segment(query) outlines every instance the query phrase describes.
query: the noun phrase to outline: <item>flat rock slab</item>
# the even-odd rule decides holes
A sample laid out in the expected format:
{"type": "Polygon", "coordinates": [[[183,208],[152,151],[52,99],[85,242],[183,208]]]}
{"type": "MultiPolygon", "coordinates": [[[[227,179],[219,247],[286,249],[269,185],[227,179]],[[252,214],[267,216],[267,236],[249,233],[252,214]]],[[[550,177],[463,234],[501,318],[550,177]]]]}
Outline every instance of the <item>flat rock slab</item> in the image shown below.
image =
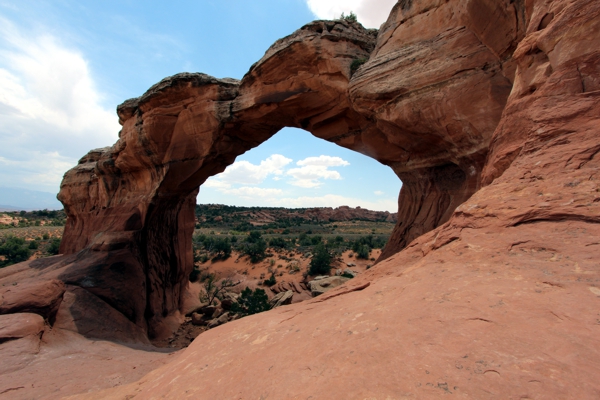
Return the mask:
{"type": "Polygon", "coordinates": [[[42,341],[33,341],[33,336],[0,344],[0,400],[60,399],[76,393],[88,393],[128,383],[141,378],[149,372],[172,359],[175,353],[147,346],[127,346],[111,342],[90,340],[76,333],[53,328],[43,335],[42,341]]]}
{"type": "Polygon", "coordinates": [[[38,335],[45,329],[44,318],[37,314],[29,313],[18,313],[16,314],[0,315],[0,342],[21,338],[32,335],[38,335]]]}
{"type": "Polygon", "coordinates": [[[339,276],[333,276],[329,277],[318,277],[314,280],[308,283],[310,289],[313,296],[317,296],[322,294],[347,282],[350,278],[343,277],[339,276]]]}
{"type": "Polygon", "coordinates": [[[53,279],[40,282],[39,281],[20,283],[0,288],[0,314],[7,314],[23,312],[29,312],[39,314],[46,318],[50,317],[58,308],[65,290],[65,286],[63,282],[59,280],[53,279]]]}
{"type": "Polygon", "coordinates": [[[111,339],[123,343],[140,343],[149,344],[145,332],[101,299],[83,288],[69,285],[57,314],[54,327],[79,333],[91,338],[102,339],[111,339]]]}

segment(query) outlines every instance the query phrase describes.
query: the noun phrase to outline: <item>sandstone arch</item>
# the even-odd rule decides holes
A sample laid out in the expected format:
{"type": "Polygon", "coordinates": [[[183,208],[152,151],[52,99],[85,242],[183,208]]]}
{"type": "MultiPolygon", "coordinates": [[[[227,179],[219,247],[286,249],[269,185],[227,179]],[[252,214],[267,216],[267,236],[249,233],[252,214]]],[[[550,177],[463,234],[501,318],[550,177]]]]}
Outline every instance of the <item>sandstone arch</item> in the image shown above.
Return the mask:
{"type": "MultiPolygon", "coordinates": [[[[46,368],[26,358],[27,368],[3,374],[4,392],[14,396],[40,397],[52,392],[84,398],[162,397],[166,398],[285,397],[436,398],[450,394],[467,398],[598,398],[600,367],[598,330],[600,211],[600,3],[595,0],[526,0],[522,1],[452,0],[401,0],[378,36],[378,43],[367,64],[350,79],[349,92],[353,109],[361,115],[360,103],[369,101],[373,107],[367,119],[391,142],[414,151],[392,167],[414,178],[413,195],[421,198],[405,211],[417,223],[444,199],[469,195],[468,181],[481,188],[453,212],[449,220],[347,284],[319,298],[236,321],[204,333],[170,362],[134,383],[113,387],[116,381],[96,372],[84,388],[67,372],[101,364],[83,364],[78,357],[57,357],[55,351],[42,353],[46,368]],[[494,67],[453,72],[440,82],[417,77],[406,91],[399,84],[411,62],[453,64],[447,53],[425,51],[439,41],[451,43],[469,29],[455,29],[472,10],[477,10],[483,27],[489,26],[501,32],[526,25],[526,33],[511,57],[499,57],[494,67]],[[450,122],[485,121],[485,113],[465,100],[444,103],[448,85],[460,89],[466,99],[473,94],[467,80],[483,82],[486,71],[490,82],[515,81],[511,93],[492,138],[480,182],[470,176],[470,167],[484,151],[487,130],[480,131],[481,150],[465,124],[449,124],[435,115],[458,117],[450,122]],[[463,126],[466,141],[458,140],[446,126],[463,126]],[[33,388],[30,376],[43,376],[33,388]],[[498,3],[507,15],[495,15],[498,3]],[[432,141],[429,147],[418,141],[422,137],[432,141]],[[420,37],[424,47],[416,58],[420,37]],[[376,70],[388,68],[387,74],[378,75],[376,70]],[[413,118],[422,109],[423,120],[413,118]],[[495,14],[494,25],[485,20],[495,14]],[[371,75],[371,84],[360,84],[371,75]],[[48,385],[53,377],[60,385],[48,385]]],[[[2,313],[36,312],[47,317],[60,304],[54,327],[64,328],[65,312],[84,318],[99,307],[105,312],[78,332],[96,337],[144,339],[145,315],[136,326],[137,316],[119,313],[112,307],[145,307],[145,298],[137,290],[148,278],[136,252],[144,250],[134,242],[147,219],[131,217],[130,204],[155,204],[142,179],[130,190],[113,190],[134,175],[162,178],[162,169],[142,167],[120,175],[107,149],[90,153],[64,182],[63,191],[82,227],[84,249],[73,254],[19,264],[1,270],[2,313]],[[91,190],[97,201],[87,209],[86,191],[91,190]],[[42,292],[46,304],[28,301],[42,292]],[[137,231],[108,230],[121,224],[137,231]],[[101,215],[113,225],[98,222],[93,215],[101,215]],[[102,208],[111,201],[124,207],[102,208]],[[85,229],[98,227],[99,236],[85,229]]],[[[501,40],[486,40],[485,29],[477,35],[488,49],[502,49],[501,40]]],[[[471,41],[478,50],[472,56],[488,51],[471,41]]],[[[396,231],[405,241],[410,228],[406,232],[396,231]]],[[[15,365],[11,353],[6,365],[15,365]]],[[[152,157],[151,151],[136,158],[152,157]]],[[[51,341],[43,347],[61,345],[51,341]]],[[[482,108],[496,104],[489,100],[482,108]]]]}
{"type": "Polygon", "coordinates": [[[414,26],[427,2],[407,6],[400,1],[379,33],[346,21],[315,21],[274,44],[241,81],[214,78],[203,74],[179,74],[161,81],[139,98],[126,101],[117,109],[122,128],[118,142],[110,148],[93,150],[65,175],[59,195],[68,215],[61,253],[77,255],[77,261],[60,276],[74,287],[82,287],[117,310],[152,338],[170,332],[170,317],[176,316],[192,265],[191,243],[194,205],[199,186],[209,177],[223,171],[237,156],[267,140],[284,126],[300,127],[315,136],[362,153],[390,166],[404,183],[399,198],[399,222],[381,258],[388,257],[405,247],[410,241],[448,220],[454,209],[476,191],[491,138],[512,87],[511,53],[523,32],[518,2],[484,0],[463,2],[440,2],[435,10],[439,26],[425,32],[414,26]],[[490,32],[486,27],[499,18],[504,22],[501,31],[490,32]],[[356,59],[369,60],[352,75],[350,65],[356,59]],[[487,21],[480,21],[481,6],[486,10],[487,21]],[[431,63],[440,63],[440,68],[430,68],[431,63]]]}

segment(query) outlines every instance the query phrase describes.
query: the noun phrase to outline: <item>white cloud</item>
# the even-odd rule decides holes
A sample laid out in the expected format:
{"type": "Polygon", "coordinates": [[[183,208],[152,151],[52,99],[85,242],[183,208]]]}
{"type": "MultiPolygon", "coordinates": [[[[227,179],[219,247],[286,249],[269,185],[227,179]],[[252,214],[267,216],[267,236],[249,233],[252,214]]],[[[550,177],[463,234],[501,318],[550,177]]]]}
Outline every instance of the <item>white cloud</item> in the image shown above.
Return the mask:
{"type": "Polygon", "coordinates": [[[375,195],[380,196],[384,194],[384,193],[385,192],[381,191],[378,190],[374,192],[375,195]]]}
{"type": "Polygon", "coordinates": [[[229,195],[238,196],[242,198],[249,199],[255,199],[256,197],[267,198],[265,197],[279,196],[284,192],[279,189],[266,188],[254,187],[239,187],[241,188],[229,189],[220,189],[221,192],[229,195]]]}
{"type": "Polygon", "coordinates": [[[274,196],[279,196],[284,192],[280,189],[264,188],[249,185],[258,185],[262,183],[270,176],[278,179],[284,172],[283,168],[293,160],[278,154],[274,154],[262,161],[258,166],[247,161],[242,161],[236,162],[228,167],[224,172],[216,176],[209,178],[203,185],[203,187],[212,188],[225,195],[238,197],[247,200],[252,200],[258,198],[266,198],[274,196]],[[238,187],[240,184],[245,186],[238,187]]]}
{"type": "Polygon", "coordinates": [[[335,157],[322,155],[318,157],[309,157],[304,159],[297,162],[297,165],[304,166],[322,166],[326,167],[333,166],[347,166],[351,164],[339,157],[335,157]]]}
{"type": "MultiPolygon", "coordinates": [[[[265,198],[275,196],[280,196],[284,193],[281,189],[267,188],[244,186],[236,188],[233,188],[228,184],[220,182],[214,179],[208,179],[203,185],[203,187],[216,189],[219,192],[228,196],[233,196],[248,200],[254,200],[258,198],[265,198]]],[[[198,199],[202,199],[201,195],[202,191],[198,199]]]]}
{"type": "Polygon", "coordinates": [[[338,180],[342,179],[339,173],[340,172],[328,170],[327,167],[311,166],[306,166],[304,167],[291,169],[286,173],[294,178],[290,183],[295,186],[306,188],[314,188],[322,185],[321,179],[327,179],[338,180]]]}
{"type": "Polygon", "coordinates": [[[306,0],[307,4],[309,8],[317,18],[324,19],[334,19],[339,18],[342,13],[348,14],[352,11],[357,15],[358,21],[368,28],[379,28],[381,24],[386,21],[392,8],[396,4],[397,0],[306,0]]]}
{"type": "Polygon", "coordinates": [[[6,168],[0,176],[0,185],[26,188],[45,191],[57,192],[62,174],[90,149],[110,145],[115,142],[120,128],[115,112],[104,107],[87,62],[81,52],[66,47],[54,36],[46,34],[32,36],[16,27],[9,21],[0,16],[0,154],[2,165],[6,168]]]}
{"type": "Polygon", "coordinates": [[[327,168],[338,166],[347,166],[351,164],[339,157],[334,157],[322,155],[318,157],[309,157],[296,163],[301,168],[294,168],[287,171],[287,175],[291,175],[294,179],[288,183],[296,186],[306,188],[315,188],[322,185],[321,179],[325,179],[338,180],[342,179],[340,174],[338,171],[330,170],[327,168]]]}
{"type": "MultiPolygon", "coordinates": [[[[51,152],[43,153],[34,151],[29,154],[29,158],[21,160],[12,160],[4,157],[0,157],[0,182],[7,182],[16,181],[21,183],[11,186],[15,187],[32,187],[41,191],[58,192],[54,188],[58,188],[65,172],[73,166],[72,160],[62,156],[56,152],[51,152]]],[[[8,183],[2,186],[10,186],[8,183]]]]}
{"type": "Polygon", "coordinates": [[[283,175],[283,167],[292,162],[292,160],[281,155],[277,154],[273,154],[258,165],[253,164],[247,161],[239,161],[227,167],[225,171],[214,178],[210,179],[206,183],[213,181],[210,185],[217,185],[214,181],[218,181],[220,185],[228,185],[228,187],[234,184],[254,185],[261,184],[270,175],[283,175]]]}
{"type": "Polygon", "coordinates": [[[224,182],[220,181],[217,177],[210,177],[209,179],[205,181],[206,182],[201,185],[204,187],[214,188],[218,190],[221,189],[227,189],[231,187],[231,184],[224,182]]]}

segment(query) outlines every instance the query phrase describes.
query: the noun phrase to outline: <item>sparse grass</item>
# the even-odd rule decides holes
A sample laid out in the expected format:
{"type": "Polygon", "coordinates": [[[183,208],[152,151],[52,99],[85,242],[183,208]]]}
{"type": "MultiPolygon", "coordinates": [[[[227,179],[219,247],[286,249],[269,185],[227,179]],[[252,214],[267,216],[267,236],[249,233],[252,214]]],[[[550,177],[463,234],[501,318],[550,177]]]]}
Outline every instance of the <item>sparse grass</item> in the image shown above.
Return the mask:
{"type": "Polygon", "coordinates": [[[62,226],[29,226],[31,227],[26,227],[8,228],[0,230],[0,239],[9,236],[14,236],[28,240],[33,240],[37,238],[42,238],[46,234],[50,237],[62,238],[64,227],[62,226]]]}
{"type": "MultiPolygon", "coordinates": [[[[28,226],[30,227],[8,228],[0,230],[0,245],[8,238],[12,236],[24,240],[26,247],[30,250],[29,259],[36,259],[58,254],[58,251],[64,228],[55,226],[28,226]]],[[[5,263],[6,256],[1,256],[0,264],[11,265],[5,263]]]]}

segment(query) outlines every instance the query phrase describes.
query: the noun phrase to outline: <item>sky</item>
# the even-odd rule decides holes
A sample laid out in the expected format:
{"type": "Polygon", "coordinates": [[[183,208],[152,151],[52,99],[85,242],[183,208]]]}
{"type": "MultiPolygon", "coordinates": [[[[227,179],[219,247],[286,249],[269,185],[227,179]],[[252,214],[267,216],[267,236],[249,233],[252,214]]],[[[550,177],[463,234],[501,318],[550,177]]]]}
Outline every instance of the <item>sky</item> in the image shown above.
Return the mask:
{"type": "MultiPolygon", "coordinates": [[[[202,72],[219,78],[230,77],[241,79],[252,64],[261,58],[272,43],[315,19],[334,19],[352,10],[366,27],[378,28],[385,20],[396,0],[176,0],[171,2],[128,0],[44,0],[28,1],[0,0],[0,205],[32,208],[33,193],[46,194],[54,201],[64,173],[91,149],[113,145],[117,139],[120,126],[114,109],[126,99],[139,96],[162,78],[181,72],[202,72]],[[10,201],[23,204],[7,204],[2,195],[10,191],[10,201]],[[19,201],[16,189],[24,190],[19,201]]],[[[332,207],[343,205],[395,212],[401,182],[390,169],[367,157],[316,138],[302,130],[285,128],[268,141],[241,156],[221,174],[211,178],[201,187],[198,202],[245,206],[332,207]]]]}

